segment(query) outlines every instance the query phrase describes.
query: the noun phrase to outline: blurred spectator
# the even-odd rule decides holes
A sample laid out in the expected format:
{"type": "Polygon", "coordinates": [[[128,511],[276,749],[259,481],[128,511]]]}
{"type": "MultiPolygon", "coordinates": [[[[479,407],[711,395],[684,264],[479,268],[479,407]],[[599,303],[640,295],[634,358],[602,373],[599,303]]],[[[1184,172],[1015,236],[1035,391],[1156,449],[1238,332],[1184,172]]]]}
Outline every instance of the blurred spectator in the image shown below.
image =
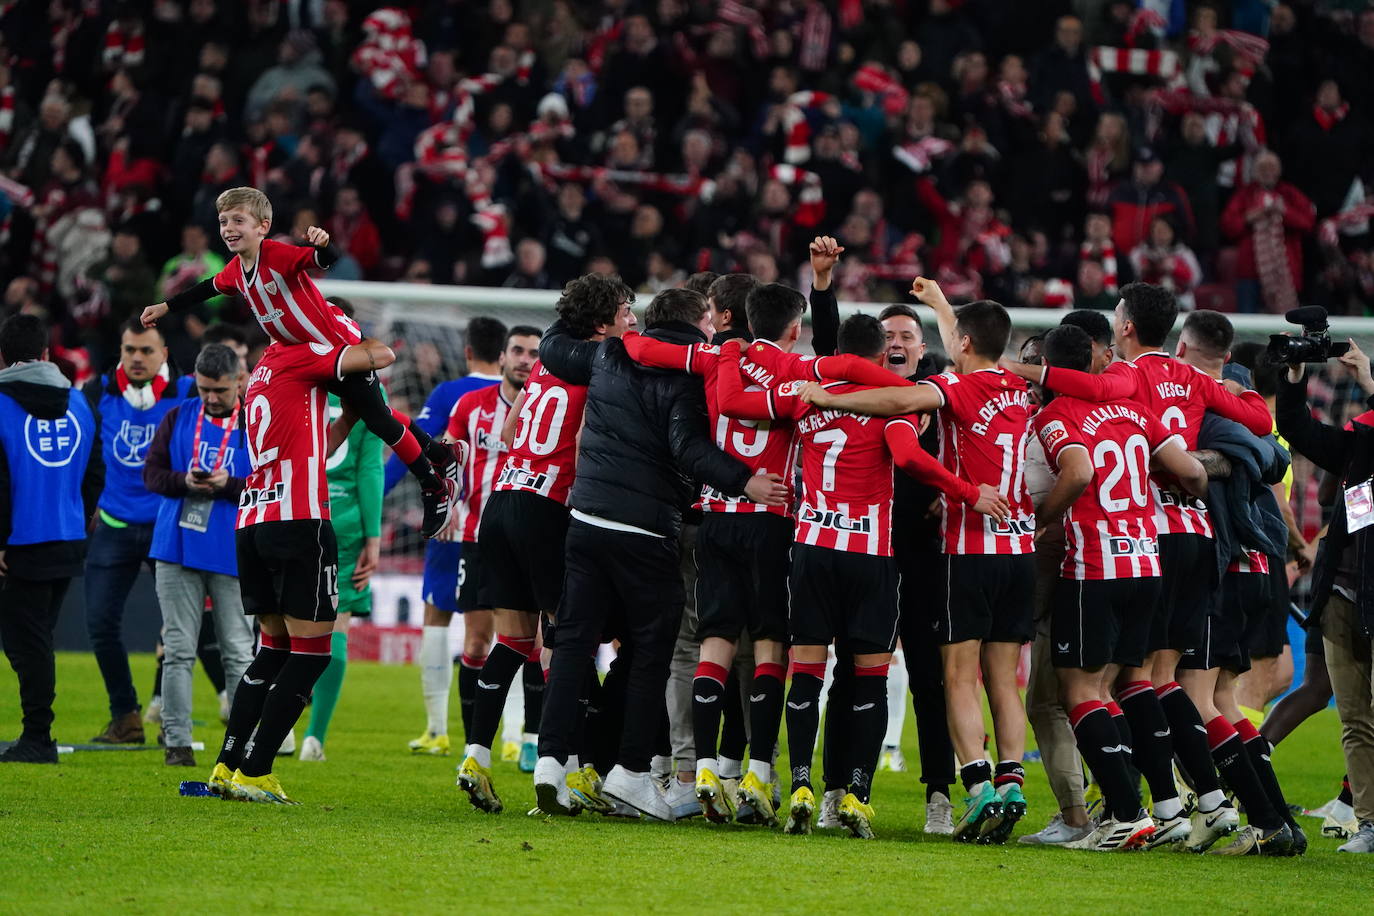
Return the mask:
{"type": "Polygon", "coordinates": [[[1073,309],[1086,309],[1113,310],[1121,299],[1118,294],[1106,291],[1106,273],[1100,261],[1086,259],[1079,262],[1073,300],[1073,309]]]}
{"type": "MultiPolygon", "coordinates": [[[[225,260],[219,255],[209,250],[209,241],[203,227],[196,225],[187,225],[181,232],[181,251],[165,262],[160,273],[156,299],[162,301],[194,285],[198,282],[212,277],[224,268],[225,260]]],[[[212,315],[216,315],[225,298],[217,296],[207,301],[204,305],[212,315]]]]}
{"type": "Polygon", "coordinates": [[[5,168],[17,181],[31,188],[39,188],[48,181],[54,152],[70,137],[69,127],[71,106],[59,93],[49,92],[38,106],[38,118],[16,132],[6,151],[5,168]]]}
{"type": "Polygon", "coordinates": [[[1113,189],[1108,198],[1113,227],[1113,239],[1118,252],[1125,253],[1132,251],[1147,235],[1151,221],[1158,215],[1174,215],[1185,236],[1191,236],[1192,214],[1186,195],[1175,183],[1163,181],[1164,166],[1155,150],[1146,145],[1136,151],[1131,180],[1120,181],[1113,189]]]}
{"type": "Polygon", "coordinates": [[[1086,49],[1083,42],[1083,23],[1075,16],[1063,16],[1056,24],[1053,46],[1040,54],[1034,62],[1030,77],[1031,99],[1037,110],[1050,109],[1055,98],[1062,91],[1072,95],[1079,110],[1090,111],[1096,108],[1092,78],[1089,71],[1086,49]]]}
{"type": "MultiPolygon", "coordinates": [[[[1374,154],[1374,132],[1363,115],[1351,111],[1351,106],[1343,100],[1339,86],[1336,80],[1326,79],[1319,85],[1312,110],[1296,122],[1288,131],[1288,173],[1292,182],[1308,196],[1316,208],[1318,219],[1327,217],[1347,208],[1355,181],[1374,154]]],[[[1374,79],[1373,72],[1366,77],[1374,79]]]]}
{"type": "Polygon", "coordinates": [[[587,259],[598,251],[601,245],[600,233],[585,213],[586,195],[580,184],[569,182],[559,187],[544,242],[548,252],[548,275],[557,289],[579,274],[587,259]]]}
{"type": "Polygon", "coordinates": [[[356,188],[346,186],[339,189],[335,196],[333,215],[328,224],[331,242],[350,255],[358,264],[366,276],[376,268],[381,258],[381,238],[376,226],[360,198],[356,188]]]}
{"type": "Polygon", "coordinates": [[[549,289],[548,275],[545,270],[546,254],[543,244],[536,239],[526,238],[516,245],[516,256],[515,267],[502,285],[507,288],[528,289],[549,289]]]}
{"type": "Polygon", "coordinates": [[[299,111],[303,107],[308,90],[321,87],[332,95],[335,90],[334,78],[320,65],[321,57],[315,36],[307,30],[297,30],[289,33],[279,44],[276,65],[264,70],[252,85],[247,97],[245,114],[248,119],[254,120],[264,115],[270,103],[280,101],[289,103],[299,111]]]}
{"type": "Polygon", "coordinates": [[[139,236],[125,228],[118,228],[113,235],[108,256],[88,268],[85,275],[105,304],[104,313],[92,330],[103,339],[109,339],[117,328],[156,300],[156,276],[143,253],[139,236]]]}
{"type": "Polygon", "coordinates": [[[1312,202],[1292,184],[1281,180],[1281,164],[1277,155],[1267,151],[1256,157],[1253,181],[1238,190],[1231,198],[1222,215],[1222,230],[1229,237],[1239,242],[1236,291],[1238,308],[1243,312],[1257,312],[1262,305],[1268,312],[1281,313],[1298,306],[1298,294],[1303,288],[1303,235],[1314,229],[1316,213],[1312,202]]]}
{"type": "Polygon", "coordinates": [[[1174,293],[1181,309],[1192,310],[1194,306],[1193,290],[1201,283],[1202,272],[1197,258],[1191,250],[1177,239],[1173,223],[1168,217],[1158,216],[1151,222],[1149,238],[1130,253],[1130,260],[1134,277],[1139,281],[1162,286],[1174,293]]]}
{"type": "Polygon", "coordinates": [[[1206,120],[1200,112],[1189,112],[1181,118],[1180,138],[1167,153],[1166,178],[1180,187],[1186,195],[1193,213],[1196,229],[1195,243],[1198,250],[1208,254],[1215,252],[1220,243],[1218,221],[1220,216],[1221,198],[1217,178],[1219,170],[1224,163],[1235,158],[1241,151],[1240,144],[1234,143],[1223,146],[1215,146],[1208,137],[1206,120]]]}

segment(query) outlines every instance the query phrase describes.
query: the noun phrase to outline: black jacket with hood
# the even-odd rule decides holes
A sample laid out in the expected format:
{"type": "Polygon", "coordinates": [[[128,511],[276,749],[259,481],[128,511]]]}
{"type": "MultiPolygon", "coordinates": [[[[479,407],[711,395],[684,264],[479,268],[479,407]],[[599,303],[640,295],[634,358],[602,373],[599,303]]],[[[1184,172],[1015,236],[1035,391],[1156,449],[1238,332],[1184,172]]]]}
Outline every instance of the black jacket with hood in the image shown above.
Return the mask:
{"type": "MultiPolygon", "coordinates": [[[[589,385],[584,422],[570,504],[576,511],[676,539],[681,529],[683,510],[691,506],[699,491],[696,480],[729,495],[741,495],[751,476],[749,467],[718,449],[710,435],[702,380],[682,372],[646,368],[632,361],[618,337],[598,342],[573,338],[565,322],[559,321],[546,331],[540,347],[540,360],[549,371],[570,384],[589,385]]],[[[667,322],[649,329],[645,335],[670,343],[688,345],[707,342],[704,334],[694,326],[679,322],[667,322]]]]}

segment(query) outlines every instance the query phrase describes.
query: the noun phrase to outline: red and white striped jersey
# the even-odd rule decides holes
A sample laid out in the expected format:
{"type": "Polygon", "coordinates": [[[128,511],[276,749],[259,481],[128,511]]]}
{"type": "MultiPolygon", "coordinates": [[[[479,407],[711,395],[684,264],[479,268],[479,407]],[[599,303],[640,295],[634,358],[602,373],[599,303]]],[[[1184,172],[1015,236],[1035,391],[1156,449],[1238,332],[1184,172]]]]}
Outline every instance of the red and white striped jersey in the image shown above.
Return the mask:
{"type": "Polygon", "coordinates": [[[1063,520],[1067,545],[1061,576],[1076,580],[1094,580],[1160,576],[1156,519],[1157,502],[1149,482],[1151,457],[1175,435],[1168,433],[1158,419],[1142,404],[1127,401],[1099,404],[1061,395],[1037,413],[1032,422],[1052,468],[1059,473],[1061,457],[1067,449],[1081,448],[1092,462],[1093,480],[1068,510],[1063,520]]]}
{"type": "Polygon", "coordinates": [[[346,348],[314,343],[303,346],[286,346],[276,343],[269,346],[251,375],[246,395],[248,441],[253,468],[240,499],[237,527],[242,528],[266,522],[330,518],[326,464],[328,418],[327,391],[322,383],[341,377],[340,364],[346,348]]]}
{"type": "MultiPolygon", "coordinates": [[[[800,399],[803,382],[793,380],[770,393],[770,404],[777,417],[794,421],[799,440],[803,485],[795,527],[796,543],[881,557],[892,556],[893,459],[884,433],[888,424],[907,424],[917,428],[911,419],[862,416],[838,410],[819,410],[800,399]]],[[[832,383],[826,387],[841,394],[863,388],[848,383],[832,383]]]]}
{"type": "Polygon", "coordinates": [[[513,444],[495,485],[495,491],[520,490],[535,493],[566,505],[575,474],[578,436],[581,428],[586,400],[587,386],[571,385],[550,373],[537,360],[524,387],[524,397],[513,444]]]}
{"type": "Polygon", "coordinates": [[[501,431],[511,404],[502,393],[502,385],[498,384],[468,393],[458,400],[449,416],[447,434],[452,440],[466,441],[471,448],[464,472],[464,491],[458,504],[457,520],[441,536],[444,540],[476,542],[479,528],[481,512],[494,488],[508,453],[508,447],[501,440],[501,431]]]}
{"type": "Polygon", "coordinates": [[[1268,575],[1270,571],[1270,564],[1268,556],[1261,551],[1247,549],[1240,555],[1232,559],[1227,568],[1227,573],[1240,573],[1244,574],[1253,573],[1268,575]]]}
{"type": "MultiPolygon", "coordinates": [[[[659,341],[639,334],[637,339],[626,339],[627,350],[638,363],[661,368],[681,369],[702,376],[710,424],[716,445],[728,454],[749,466],[754,475],[774,473],[781,475],[790,491],[796,459],[794,428],[792,423],[782,419],[741,420],[725,416],[719,411],[718,386],[719,347],[703,344],[686,346],[659,341]]],[[[792,496],[789,491],[783,506],[769,506],[755,502],[745,495],[731,496],[705,484],[695,507],[705,512],[792,514],[792,496]]],[[[743,381],[750,391],[762,391],[776,384],[775,376],[746,363],[742,363],[743,381]]],[[[791,356],[770,343],[771,349],[785,356],[791,356]]]]}
{"type": "Polygon", "coordinates": [[[264,238],[253,270],[245,271],[240,257],[236,256],[212,280],[218,292],[230,295],[237,293],[243,296],[261,327],[274,341],[284,344],[318,343],[335,346],[358,343],[361,339],[360,327],[339,309],[326,301],[306,271],[317,266],[315,247],[299,247],[264,238]]]}
{"type": "Polygon", "coordinates": [[[941,434],[940,458],[946,470],[975,485],[994,485],[1010,504],[1010,517],[1005,523],[973,511],[971,506],[943,497],[943,552],[958,555],[1017,555],[1033,552],[1034,510],[1025,482],[1025,449],[1030,430],[1031,410],[1026,382],[1000,369],[990,368],[967,374],[945,373],[921,381],[941,391],[944,403],[938,412],[941,434]]]}
{"type": "MultiPolygon", "coordinates": [[[[1208,410],[1246,426],[1254,435],[1265,435],[1272,431],[1272,420],[1262,397],[1252,390],[1235,396],[1219,381],[1164,352],[1152,350],[1131,361],[1114,362],[1100,376],[1061,368],[1046,370],[1046,385],[1056,391],[1098,402],[1132,399],[1150,409],[1170,432],[1179,434],[1188,450],[1196,451],[1203,418],[1208,410]]],[[[1172,492],[1168,475],[1152,477],[1161,504],[1156,523],[1160,535],[1188,533],[1213,536],[1206,504],[1193,497],[1172,492]]]]}

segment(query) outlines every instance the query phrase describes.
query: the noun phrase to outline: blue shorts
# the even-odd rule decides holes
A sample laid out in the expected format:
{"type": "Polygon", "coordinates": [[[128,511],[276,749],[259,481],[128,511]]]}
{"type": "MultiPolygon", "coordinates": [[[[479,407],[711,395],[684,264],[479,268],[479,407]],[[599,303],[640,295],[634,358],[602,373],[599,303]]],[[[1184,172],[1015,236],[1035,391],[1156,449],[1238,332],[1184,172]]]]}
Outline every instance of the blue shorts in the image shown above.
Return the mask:
{"type": "Polygon", "coordinates": [[[431,540],[426,543],[423,582],[423,600],[444,612],[457,613],[458,574],[462,550],[461,542],[431,540]]]}

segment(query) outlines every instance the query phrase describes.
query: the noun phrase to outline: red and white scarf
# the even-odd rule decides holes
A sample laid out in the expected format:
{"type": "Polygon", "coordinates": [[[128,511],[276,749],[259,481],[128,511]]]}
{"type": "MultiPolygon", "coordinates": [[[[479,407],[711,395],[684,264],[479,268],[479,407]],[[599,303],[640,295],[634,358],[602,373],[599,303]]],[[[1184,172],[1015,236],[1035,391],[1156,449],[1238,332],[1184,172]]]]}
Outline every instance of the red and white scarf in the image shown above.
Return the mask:
{"type": "Polygon", "coordinates": [[[819,108],[829,102],[833,96],[823,92],[813,91],[796,92],[784,103],[781,120],[785,134],[783,159],[786,163],[796,165],[809,161],[811,154],[810,142],[811,130],[806,115],[806,110],[819,108]]]}
{"type": "Polygon", "coordinates": [[[137,68],[145,61],[145,41],[141,25],[130,32],[124,32],[118,19],[110,23],[106,30],[102,60],[106,71],[113,71],[123,67],[137,68]]]}
{"type": "Polygon", "coordinates": [[[1327,111],[1319,105],[1314,106],[1313,111],[1314,120],[1322,130],[1328,132],[1346,117],[1349,111],[1349,103],[1343,103],[1333,111],[1327,111]]]}
{"type": "Polygon", "coordinates": [[[117,367],[115,377],[117,387],[123,397],[130,405],[139,410],[147,410],[154,406],[162,396],[171,379],[169,366],[164,362],[154,377],[146,384],[136,385],[130,380],[122,364],[117,367]]]}
{"type": "Polygon", "coordinates": [[[1252,233],[1256,266],[1265,302],[1270,312],[1281,314],[1297,307],[1298,302],[1285,242],[1285,235],[1282,213],[1268,212],[1253,224],[1252,233]]]}
{"type": "Polygon", "coordinates": [[[1119,275],[1117,258],[1114,243],[1109,240],[1095,244],[1089,240],[1085,240],[1080,247],[1080,259],[1098,260],[1102,265],[1104,273],[1104,287],[1106,292],[1111,293],[1117,292],[1119,275]]]}

